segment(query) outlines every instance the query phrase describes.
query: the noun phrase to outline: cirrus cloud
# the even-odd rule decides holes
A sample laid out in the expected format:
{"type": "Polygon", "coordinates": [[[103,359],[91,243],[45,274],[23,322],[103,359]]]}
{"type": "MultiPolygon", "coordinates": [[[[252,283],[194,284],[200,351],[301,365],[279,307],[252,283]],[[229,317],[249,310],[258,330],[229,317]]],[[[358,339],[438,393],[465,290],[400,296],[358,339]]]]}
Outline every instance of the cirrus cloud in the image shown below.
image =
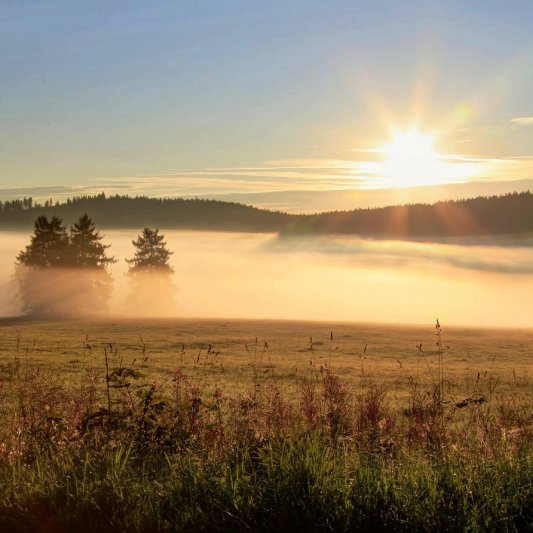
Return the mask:
{"type": "Polygon", "coordinates": [[[525,116],[523,117],[518,117],[511,119],[511,123],[516,124],[522,126],[526,126],[533,125],[533,116],[525,116]]]}

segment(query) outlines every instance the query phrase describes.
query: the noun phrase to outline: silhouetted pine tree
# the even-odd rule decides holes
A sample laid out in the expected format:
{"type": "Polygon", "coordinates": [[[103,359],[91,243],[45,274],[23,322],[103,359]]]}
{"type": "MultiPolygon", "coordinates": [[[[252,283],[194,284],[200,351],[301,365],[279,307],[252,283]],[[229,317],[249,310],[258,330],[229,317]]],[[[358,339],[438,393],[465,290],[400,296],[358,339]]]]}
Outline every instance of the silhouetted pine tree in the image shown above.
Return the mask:
{"type": "Polygon", "coordinates": [[[70,249],[73,265],[80,267],[104,268],[109,264],[116,262],[114,258],[106,256],[106,250],[111,246],[100,243],[103,238],[95,228],[94,223],[88,215],[84,214],[70,229],[70,249]]]}
{"type": "Polygon", "coordinates": [[[30,267],[45,267],[64,266],[68,262],[69,252],[69,237],[66,228],[59,217],[52,217],[50,222],[46,216],[41,216],[36,219],[34,226],[34,234],[31,238],[31,242],[17,257],[18,262],[23,265],[30,267]]]}
{"type": "Polygon", "coordinates": [[[106,269],[107,265],[116,261],[105,253],[108,246],[100,242],[102,238],[96,230],[92,220],[85,214],[68,232],[59,217],[54,217],[49,221],[46,216],[39,216],[35,222],[34,231],[30,244],[17,256],[15,278],[19,286],[19,294],[23,310],[29,314],[52,315],[92,314],[104,310],[111,292],[111,278],[106,269]]]}
{"type": "Polygon", "coordinates": [[[169,263],[169,258],[174,253],[168,250],[164,235],[159,235],[159,229],[152,230],[148,228],[144,228],[142,235],[139,235],[136,241],[131,241],[135,248],[136,248],[134,258],[130,260],[126,260],[129,265],[129,273],[150,273],[152,272],[173,274],[173,270],[169,263]]]}
{"type": "Polygon", "coordinates": [[[128,274],[130,280],[131,290],[128,300],[129,307],[139,314],[168,314],[172,312],[174,288],[172,281],[173,268],[169,264],[170,257],[173,253],[167,247],[164,235],[160,235],[158,229],[153,230],[145,227],[143,233],[132,243],[136,249],[133,259],[126,260],[129,266],[128,274]]]}

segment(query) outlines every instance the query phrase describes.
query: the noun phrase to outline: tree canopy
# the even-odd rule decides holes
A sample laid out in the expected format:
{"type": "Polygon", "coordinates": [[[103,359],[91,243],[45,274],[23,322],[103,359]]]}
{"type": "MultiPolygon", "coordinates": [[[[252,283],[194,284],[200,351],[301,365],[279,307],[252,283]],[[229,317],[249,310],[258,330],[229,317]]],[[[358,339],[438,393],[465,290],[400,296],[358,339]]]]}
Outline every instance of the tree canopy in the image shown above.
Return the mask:
{"type": "Polygon", "coordinates": [[[72,261],[75,266],[83,267],[104,268],[109,264],[115,262],[115,258],[106,256],[106,250],[111,246],[100,243],[103,238],[95,228],[93,221],[85,214],[70,228],[70,244],[72,261]]]}
{"type": "Polygon", "coordinates": [[[18,254],[15,276],[19,286],[19,294],[23,310],[31,314],[44,315],[95,313],[104,309],[111,292],[111,277],[105,268],[116,260],[105,253],[109,246],[101,243],[102,237],[96,230],[94,223],[88,215],[83,215],[68,231],[59,217],[55,216],[48,220],[47,216],[41,216],[36,219],[30,244],[18,254]]]}
{"type": "Polygon", "coordinates": [[[143,233],[138,236],[136,240],[131,242],[135,248],[135,254],[133,259],[125,259],[129,265],[129,272],[133,274],[138,273],[164,273],[173,274],[173,269],[169,264],[169,258],[174,253],[168,250],[164,235],[159,235],[159,229],[144,228],[143,233]]]}
{"type": "Polygon", "coordinates": [[[62,220],[58,217],[54,217],[50,220],[45,216],[41,216],[36,219],[34,226],[34,232],[29,245],[16,257],[20,264],[32,267],[44,267],[65,266],[69,261],[69,251],[70,242],[66,227],[62,225],[62,220]]]}
{"type": "Polygon", "coordinates": [[[29,228],[37,216],[44,215],[48,216],[57,215],[70,224],[77,220],[80,213],[89,212],[97,219],[100,227],[111,228],[128,228],[161,227],[172,229],[195,229],[225,231],[265,232],[281,230],[295,217],[286,213],[274,212],[232,202],[202,199],[129,197],[119,195],[107,196],[103,193],[92,196],[79,196],[60,201],[35,202],[31,197],[15,200],[0,201],[0,227],[29,228]]]}
{"type": "Polygon", "coordinates": [[[0,227],[29,228],[36,217],[57,215],[70,223],[76,220],[80,213],[89,212],[96,216],[101,227],[112,228],[164,227],[170,229],[184,229],[249,232],[279,232],[283,234],[312,234],[335,233],[404,238],[435,237],[465,237],[483,235],[530,235],[533,231],[533,191],[511,193],[499,196],[482,197],[440,202],[431,205],[423,204],[401,205],[367,209],[359,209],[310,215],[275,212],[231,202],[201,199],[131,197],[118,195],[110,196],[103,194],[70,198],[63,202],[48,200],[42,204],[29,198],[0,202],[0,227]]]}

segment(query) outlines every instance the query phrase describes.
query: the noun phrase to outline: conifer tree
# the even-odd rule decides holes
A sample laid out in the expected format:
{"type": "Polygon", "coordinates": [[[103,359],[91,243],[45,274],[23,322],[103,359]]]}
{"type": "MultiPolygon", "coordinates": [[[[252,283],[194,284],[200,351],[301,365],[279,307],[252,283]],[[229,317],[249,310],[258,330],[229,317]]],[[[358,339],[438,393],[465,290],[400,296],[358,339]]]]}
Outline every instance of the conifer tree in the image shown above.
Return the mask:
{"type": "Polygon", "coordinates": [[[172,310],[174,303],[174,286],[172,280],[173,269],[168,262],[172,253],[167,247],[164,235],[160,235],[158,229],[145,228],[142,234],[132,243],[136,249],[133,259],[126,260],[129,265],[128,273],[130,281],[131,291],[128,297],[128,305],[138,314],[168,314],[172,310]]]}
{"type": "Polygon", "coordinates": [[[17,257],[15,278],[19,286],[19,294],[23,310],[30,314],[45,315],[57,315],[90,314],[102,311],[105,307],[111,292],[111,278],[106,269],[107,265],[115,262],[114,258],[106,256],[106,251],[109,246],[101,243],[102,238],[96,230],[93,222],[87,215],[83,215],[71,228],[69,233],[58,216],[48,220],[46,216],[39,216],[35,222],[34,231],[30,243],[17,257]]]}
{"type": "Polygon", "coordinates": [[[152,230],[148,228],[144,228],[142,235],[139,235],[136,241],[131,241],[135,248],[136,248],[134,258],[130,260],[126,260],[129,265],[129,274],[142,273],[162,273],[173,274],[173,269],[169,264],[169,258],[174,253],[168,250],[164,235],[159,235],[159,229],[152,230]]]}
{"type": "Polygon", "coordinates": [[[49,267],[64,266],[68,261],[70,241],[66,228],[59,217],[52,217],[50,222],[46,216],[41,216],[36,219],[34,226],[34,234],[31,238],[30,244],[26,246],[25,250],[20,252],[17,259],[20,264],[32,267],[49,267]]]}
{"type": "Polygon", "coordinates": [[[74,266],[81,267],[88,267],[104,269],[109,264],[116,262],[114,258],[106,256],[106,250],[111,246],[100,243],[103,238],[95,228],[94,223],[88,215],[84,214],[70,229],[70,247],[71,259],[74,266]]]}

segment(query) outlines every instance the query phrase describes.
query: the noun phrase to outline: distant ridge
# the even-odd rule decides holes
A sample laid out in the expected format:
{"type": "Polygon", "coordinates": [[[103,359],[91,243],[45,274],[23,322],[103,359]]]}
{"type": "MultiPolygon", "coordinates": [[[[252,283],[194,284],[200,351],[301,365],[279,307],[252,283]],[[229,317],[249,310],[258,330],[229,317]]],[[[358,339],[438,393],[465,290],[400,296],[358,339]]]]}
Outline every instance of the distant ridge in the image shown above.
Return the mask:
{"type": "Polygon", "coordinates": [[[286,229],[282,231],[282,235],[350,234],[394,238],[443,237],[461,237],[499,235],[533,235],[533,194],[529,191],[517,193],[510,193],[505,195],[439,202],[432,204],[411,204],[368,209],[357,209],[350,211],[336,211],[304,216],[292,221],[286,229]]]}
{"type": "Polygon", "coordinates": [[[31,227],[35,218],[40,215],[56,215],[61,217],[65,223],[70,224],[86,212],[96,223],[99,228],[127,228],[141,229],[145,227],[153,227],[171,229],[185,229],[222,231],[265,232],[276,232],[282,230],[293,220],[294,216],[285,213],[265,210],[237,203],[214,200],[173,198],[174,199],[162,199],[143,197],[133,197],[117,195],[107,197],[104,193],[93,196],[82,196],[70,198],[63,202],[34,204],[31,198],[0,202],[0,227],[25,228],[31,227]]]}
{"type": "Polygon", "coordinates": [[[496,196],[474,198],[425,204],[411,204],[368,209],[356,209],[349,211],[333,211],[311,215],[298,215],[256,208],[233,202],[198,199],[157,199],[144,197],[114,196],[99,195],[74,197],[61,203],[46,202],[42,204],[36,203],[30,198],[0,202],[0,229],[29,229],[38,215],[59,216],[69,225],[85,212],[92,217],[99,228],[141,229],[147,227],[212,231],[277,232],[284,236],[291,235],[348,234],[394,238],[462,237],[500,235],[533,235],[533,193],[527,191],[496,196]]]}
{"type": "MultiPolygon", "coordinates": [[[[476,181],[461,183],[452,183],[428,186],[400,187],[393,187],[385,189],[361,189],[291,190],[263,191],[259,192],[214,194],[206,197],[211,199],[241,203],[271,210],[280,210],[296,214],[309,214],[330,211],[376,208],[394,205],[401,205],[418,203],[425,204],[432,204],[440,201],[457,200],[468,198],[486,197],[506,194],[510,192],[521,192],[533,190],[533,179],[503,181],[476,181]]],[[[3,193],[0,189],[0,199],[3,193]]]]}

